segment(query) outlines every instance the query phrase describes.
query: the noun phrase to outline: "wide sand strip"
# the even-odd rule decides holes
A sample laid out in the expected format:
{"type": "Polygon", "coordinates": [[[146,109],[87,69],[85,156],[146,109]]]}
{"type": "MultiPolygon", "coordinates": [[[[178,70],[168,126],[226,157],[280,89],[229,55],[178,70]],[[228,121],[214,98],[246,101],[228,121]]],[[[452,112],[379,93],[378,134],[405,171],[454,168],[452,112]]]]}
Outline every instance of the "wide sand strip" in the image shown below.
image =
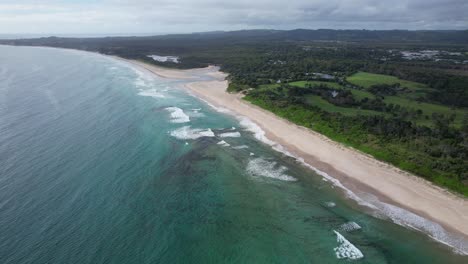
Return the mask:
{"type": "MultiPolygon", "coordinates": [[[[436,222],[451,230],[468,237],[468,200],[460,196],[455,195],[420,178],[412,175],[386,163],[377,160],[363,153],[335,142],[318,133],[306,128],[298,126],[267,111],[247,102],[238,94],[231,94],[226,92],[228,82],[224,80],[226,74],[217,71],[209,74],[217,80],[187,83],[186,88],[199,97],[216,106],[224,107],[236,114],[249,118],[265,131],[268,138],[280,144],[293,154],[303,158],[305,162],[337,178],[348,188],[354,191],[369,192],[376,195],[379,199],[404,208],[436,222]]],[[[136,61],[128,61],[132,63],[162,77],[188,79],[200,69],[182,71],[163,68],[136,61]]]]}

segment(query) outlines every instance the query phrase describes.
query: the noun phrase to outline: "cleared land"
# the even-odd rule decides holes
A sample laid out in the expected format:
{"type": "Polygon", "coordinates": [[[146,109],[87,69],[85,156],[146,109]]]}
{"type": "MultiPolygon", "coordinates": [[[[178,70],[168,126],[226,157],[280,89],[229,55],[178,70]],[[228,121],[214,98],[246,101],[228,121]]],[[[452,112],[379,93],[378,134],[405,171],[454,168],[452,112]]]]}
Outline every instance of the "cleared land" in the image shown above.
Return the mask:
{"type": "MultiPolygon", "coordinates": [[[[331,88],[341,89],[344,87],[343,86],[335,82],[317,81],[294,81],[296,82],[291,82],[286,84],[290,85],[303,88],[307,86],[308,85],[325,85],[331,88]]],[[[267,84],[263,85],[260,85],[259,88],[275,88],[280,86],[282,84],[267,84]]]]}
{"type": "Polygon", "coordinates": [[[402,86],[414,90],[423,89],[427,89],[427,86],[423,84],[415,82],[400,79],[396,77],[388,75],[368,73],[366,72],[359,72],[345,79],[355,85],[363,87],[368,88],[373,85],[380,84],[385,84],[392,85],[398,83],[402,86]]]}
{"type": "MultiPolygon", "coordinates": [[[[409,89],[392,96],[384,96],[383,101],[387,104],[392,104],[407,108],[409,110],[421,110],[423,114],[418,118],[414,118],[410,120],[420,125],[432,126],[431,116],[435,113],[447,116],[455,115],[455,119],[452,125],[456,127],[462,127],[464,116],[468,114],[468,110],[460,108],[452,108],[445,105],[421,102],[414,99],[420,96],[424,96],[431,89],[423,84],[409,81],[402,80],[396,77],[387,75],[359,72],[345,79],[354,85],[361,86],[361,89],[351,88],[346,88],[342,85],[336,82],[320,81],[298,81],[287,83],[288,85],[305,88],[309,85],[324,85],[339,90],[345,89],[350,90],[356,100],[361,100],[365,98],[374,99],[377,97],[366,89],[372,85],[385,84],[393,84],[400,83],[401,86],[409,89]]],[[[348,107],[342,107],[333,105],[319,96],[309,95],[306,100],[307,104],[318,107],[323,110],[333,113],[340,113],[347,116],[366,115],[387,115],[381,112],[348,107]]],[[[278,88],[282,84],[266,84],[258,86],[261,89],[278,88]]]]}

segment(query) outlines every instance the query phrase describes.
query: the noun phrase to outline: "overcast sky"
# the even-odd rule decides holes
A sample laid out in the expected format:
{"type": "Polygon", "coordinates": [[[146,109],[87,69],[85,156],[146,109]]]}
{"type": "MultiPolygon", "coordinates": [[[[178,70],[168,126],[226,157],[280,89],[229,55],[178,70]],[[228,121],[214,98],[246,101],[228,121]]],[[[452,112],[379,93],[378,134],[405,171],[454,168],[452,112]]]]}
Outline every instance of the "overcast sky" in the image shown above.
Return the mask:
{"type": "Polygon", "coordinates": [[[273,29],[316,28],[350,29],[468,29],[468,0],[232,0],[228,1],[210,0],[0,0],[0,34],[21,34],[25,33],[44,34],[68,34],[175,33],[262,28],[273,29]]]}

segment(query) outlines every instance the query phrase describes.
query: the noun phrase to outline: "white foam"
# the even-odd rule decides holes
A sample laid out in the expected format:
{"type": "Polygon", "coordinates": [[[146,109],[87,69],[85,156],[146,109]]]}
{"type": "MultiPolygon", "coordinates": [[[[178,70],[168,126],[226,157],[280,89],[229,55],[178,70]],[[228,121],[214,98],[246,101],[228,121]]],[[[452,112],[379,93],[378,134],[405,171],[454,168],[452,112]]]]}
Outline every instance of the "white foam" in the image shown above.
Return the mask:
{"type": "Polygon", "coordinates": [[[187,113],[190,117],[204,117],[205,115],[199,111],[202,109],[190,109],[192,110],[187,113]]]}
{"type": "Polygon", "coordinates": [[[190,120],[189,116],[185,114],[183,110],[177,107],[167,107],[166,110],[170,112],[171,120],[172,123],[183,123],[190,122],[190,120]]]}
{"type": "Polygon", "coordinates": [[[335,253],[338,259],[342,259],[345,258],[354,260],[357,259],[363,258],[364,256],[360,250],[351,243],[342,235],[338,232],[334,230],[335,235],[336,234],[339,245],[338,247],[334,248],[335,253]]]}
{"type": "Polygon", "coordinates": [[[272,178],[281,180],[286,181],[296,181],[296,179],[286,174],[287,168],[283,166],[278,166],[276,162],[272,161],[268,161],[264,159],[260,158],[256,158],[250,160],[247,166],[247,172],[254,176],[258,176],[272,178]]]}
{"type": "Polygon", "coordinates": [[[331,208],[336,206],[337,205],[333,202],[329,201],[330,202],[326,202],[323,204],[327,207],[331,208]]]}
{"type": "Polygon", "coordinates": [[[339,229],[339,230],[349,232],[356,230],[362,229],[360,228],[362,227],[355,222],[351,221],[346,223],[345,223],[340,226],[339,229]]]}
{"type": "Polygon", "coordinates": [[[267,144],[272,146],[276,144],[272,141],[267,138],[264,131],[255,123],[253,122],[249,119],[245,117],[238,117],[241,126],[245,128],[246,130],[251,132],[253,133],[255,138],[267,144]]]}
{"type": "Polygon", "coordinates": [[[149,89],[145,90],[140,90],[137,95],[144,96],[155,98],[165,98],[166,96],[158,91],[159,90],[153,89],[149,89]]]}
{"type": "MultiPolygon", "coordinates": [[[[359,205],[371,208],[375,212],[379,212],[384,215],[389,212],[382,212],[375,204],[375,202],[370,202],[366,199],[362,198],[344,186],[342,184],[339,180],[316,168],[306,162],[301,158],[296,156],[285,150],[285,148],[279,144],[267,138],[264,131],[256,124],[246,117],[236,115],[231,111],[222,107],[217,107],[205,100],[190,93],[191,94],[207,104],[215,110],[221,113],[231,114],[237,118],[242,126],[247,130],[253,132],[255,138],[266,144],[270,145],[273,149],[286,155],[294,158],[305,166],[311,169],[316,173],[323,177],[323,180],[331,182],[334,186],[341,188],[349,198],[355,200],[359,205]]],[[[468,255],[468,243],[464,238],[449,236],[442,227],[443,235],[434,236],[433,234],[429,234],[429,236],[436,240],[453,248],[456,253],[468,255]]],[[[397,224],[416,229],[413,225],[407,224],[405,220],[400,217],[396,218],[395,217],[391,220],[397,224]],[[398,221],[394,219],[400,219],[398,221]]],[[[381,215],[374,214],[374,216],[381,217],[381,215]]],[[[254,153],[250,153],[250,156],[254,156],[254,153]]],[[[405,211],[401,208],[398,209],[405,211]]]]}
{"type": "Polygon", "coordinates": [[[212,108],[216,111],[220,113],[230,114],[234,114],[229,109],[221,107],[218,107],[203,99],[190,92],[188,92],[188,93],[197,98],[201,101],[202,101],[206,104],[212,108]]]}
{"type": "Polygon", "coordinates": [[[227,142],[223,140],[217,143],[217,144],[222,146],[224,147],[228,147],[231,145],[227,143],[227,142]]]}
{"type": "Polygon", "coordinates": [[[238,132],[227,132],[225,133],[219,134],[219,137],[224,138],[229,137],[234,138],[241,137],[241,134],[238,132]]]}
{"type": "Polygon", "coordinates": [[[442,227],[438,224],[429,220],[412,213],[402,208],[381,202],[375,196],[375,199],[369,199],[369,195],[357,194],[347,188],[337,179],[307,163],[304,159],[297,156],[289,152],[281,145],[267,138],[264,131],[256,124],[246,117],[237,116],[241,125],[247,130],[254,133],[255,138],[269,145],[275,150],[293,158],[312,170],[317,174],[323,177],[323,179],[332,183],[332,188],[335,187],[342,189],[349,198],[356,201],[359,205],[367,207],[373,210],[373,215],[380,218],[388,216],[394,223],[424,232],[437,241],[453,248],[455,253],[464,255],[468,255],[468,242],[464,237],[454,234],[450,234],[442,227]]]}
{"type": "Polygon", "coordinates": [[[151,86],[152,86],[154,79],[153,75],[148,74],[142,71],[141,71],[135,67],[132,67],[133,71],[137,74],[137,77],[134,82],[135,85],[140,88],[143,87],[147,88],[151,86]]]}
{"type": "Polygon", "coordinates": [[[241,145],[232,147],[234,149],[245,149],[250,148],[246,145],[241,145]]]}
{"type": "Polygon", "coordinates": [[[275,150],[286,155],[295,159],[305,166],[309,168],[321,176],[329,181],[335,186],[339,187],[345,191],[348,197],[358,202],[360,205],[369,207],[376,210],[376,207],[362,199],[350,190],[343,186],[340,181],[332,177],[325,172],[321,171],[307,163],[304,159],[294,155],[288,151],[281,145],[267,138],[265,131],[261,128],[255,123],[249,119],[245,117],[238,117],[241,126],[247,130],[253,133],[255,138],[266,144],[271,146],[275,150]]]}
{"type": "Polygon", "coordinates": [[[456,253],[464,255],[468,255],[468,241],[463,237],[448,234],[444,228],[438,224],[402,208],[380,201],[375,197],[370,196],[369,200],[378,208],[379,212],[388,217],[395,223],[404,226],[426,233],[432,238],[440,242],[453,248],[456,253]]]}
{"type": "Polygon", "coordinates": [[[170,132],[170,135],[176,138],[185,140],[188,139],[193,139],[191,140],[197,139],[203,137],[214,137],[215,135],[212,131],[211,129],[200,129],[194,128],[196,129],[191,129],[190,126],[185,126],[170,132]]]}

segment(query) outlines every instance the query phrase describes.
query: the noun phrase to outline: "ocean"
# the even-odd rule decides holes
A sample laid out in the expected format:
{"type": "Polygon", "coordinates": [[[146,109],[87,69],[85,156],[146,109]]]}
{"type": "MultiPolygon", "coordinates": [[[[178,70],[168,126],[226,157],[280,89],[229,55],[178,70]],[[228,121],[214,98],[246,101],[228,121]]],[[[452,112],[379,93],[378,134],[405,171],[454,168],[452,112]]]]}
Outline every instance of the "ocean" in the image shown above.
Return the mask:
{"type": "MultiPolygon", "coordinates": [[[[397,224],[394,215],[400,211],[404,218],[411,216],[393,207],[393,215],[370,209],[354,198],[329,176],[309,169],[296,159],[260,140],[262,131],[249,120],[212,107],[181,89],[185,81],[158,78],[121,61],[96,54],[62,49],[0,46],[0,263],[280,263],[467,263],[466,256],[454,253],[455,249],[432,239],[426,234],[397,224]]],[[[463,248],[467,240],[450,240],[439,226],[430,224],[431,236],[463,248]]],[[[205,74],[194,79],[210,79],[205,74]]]]}

